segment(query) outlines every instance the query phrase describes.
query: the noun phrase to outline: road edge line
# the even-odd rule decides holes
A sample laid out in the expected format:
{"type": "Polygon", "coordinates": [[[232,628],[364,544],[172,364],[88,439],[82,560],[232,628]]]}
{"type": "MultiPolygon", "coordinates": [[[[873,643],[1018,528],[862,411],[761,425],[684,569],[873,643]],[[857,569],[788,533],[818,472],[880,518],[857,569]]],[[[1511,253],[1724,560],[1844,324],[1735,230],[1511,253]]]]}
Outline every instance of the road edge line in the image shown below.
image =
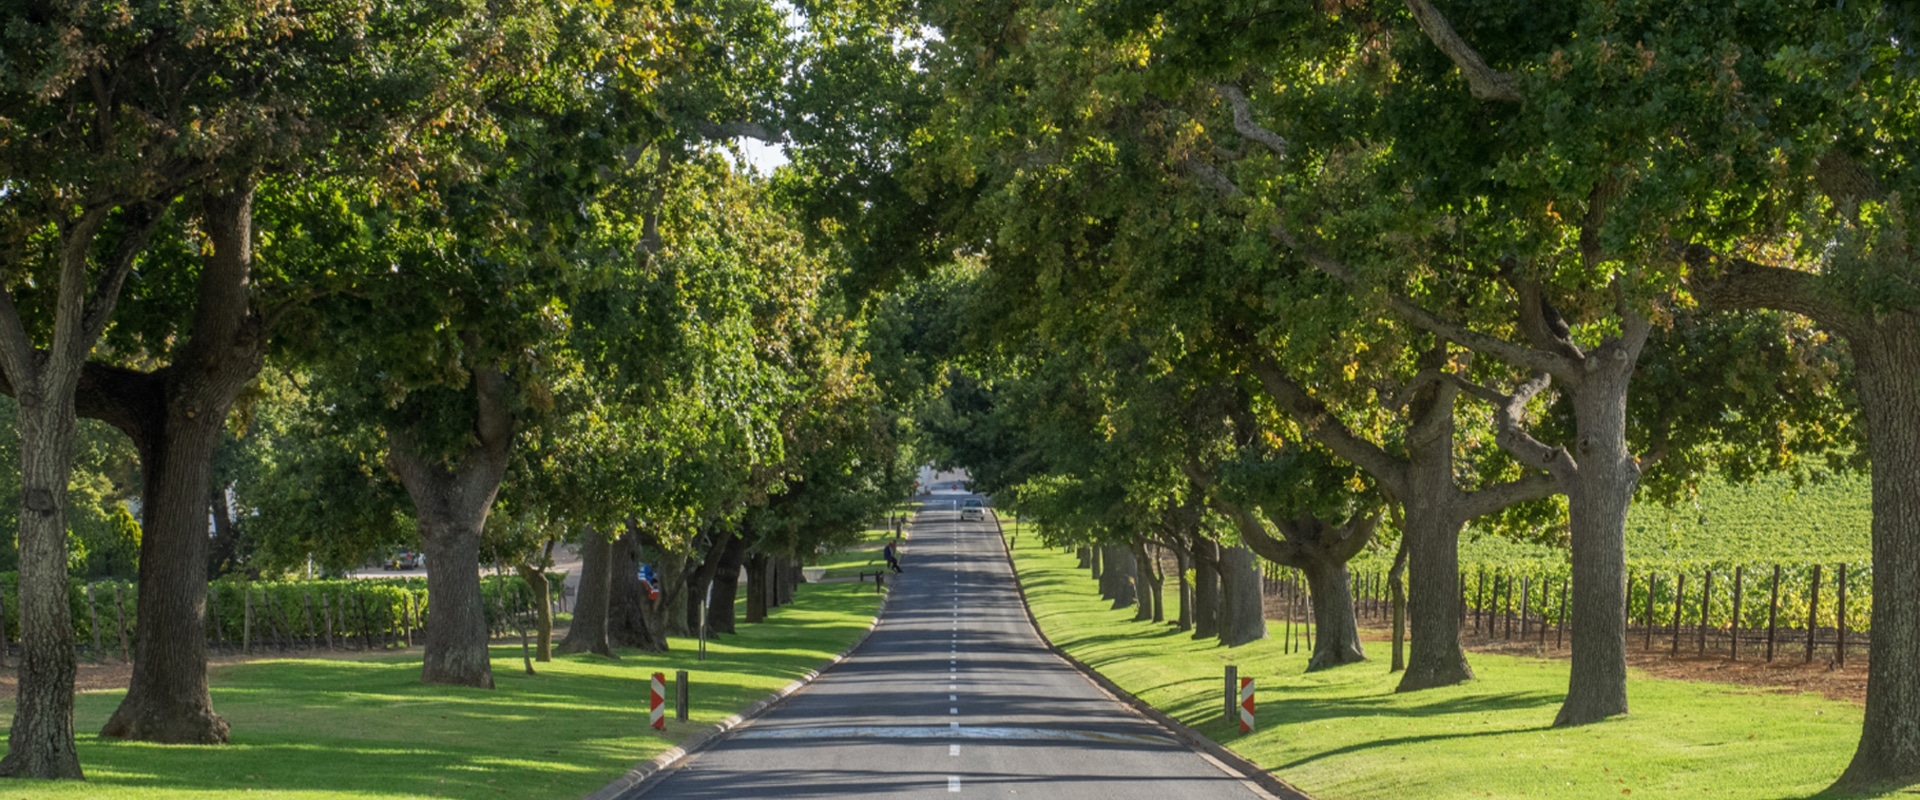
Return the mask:
{"type": "Polygon", "coordinates": [[[1067,663],[1109,697],[1172,732],[1175,737],[1223,772],[1249,783],[1279,800],[1314,800],[1310,796],[1244,757],[1125,690],[1093,668],[1067,653],[1046,636],[1033,613],[996,509],[993,514],[997,534],[1005,554],[1026,619],[1033,630],[1048,650],[1067,663]]]}
{"type": "Polygon", "coordinates": [[[883,594],[872,623],[858,638],[826,663],[777,691],[754,702],[747,707],[651,758],[639,763],[605,786],[585,796],[582,800],[625,800],[641,796],[688,757],[707,747],[732,730],[766,713],[843,662],[868,641],[881,623],[893,592],[890,588],[883,594]]]}

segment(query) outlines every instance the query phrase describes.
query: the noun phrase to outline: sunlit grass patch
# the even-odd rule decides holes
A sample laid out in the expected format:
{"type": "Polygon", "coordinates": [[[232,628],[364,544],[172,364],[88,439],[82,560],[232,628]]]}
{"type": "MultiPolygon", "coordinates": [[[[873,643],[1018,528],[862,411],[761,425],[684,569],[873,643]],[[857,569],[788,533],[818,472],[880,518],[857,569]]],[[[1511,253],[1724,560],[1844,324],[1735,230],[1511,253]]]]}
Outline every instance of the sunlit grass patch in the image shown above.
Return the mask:
{"type": "MultiPolygon", "coordinates": [[[[738,625],[741,632],[709,643],[707,661],[695,661],[696,641],[675,638],[667,655],[623,651],[619,662],[588,655],[559,656],[525,676],[518,643],[493,647],[494,691],[419,684],[420,652],[360,660],[281,658],[217,667],[212,674],[214,705],[233,726],[232,744],[221,746],[168,746],[101,739],[94,735],[117,705],[122,692],[94,692],[78,696],[75,716],[86,782],[0,782],[0,797],[165,800],[243,794],[250,798],[577,797],[600,787],[629,768],[816,668],[867,629],[880,597],[856,583],[799,586],[795,604],[775,610],[766,623],[738,625]],[[665,736],[647,728],[647,680],[656,670],[671,678],[677,669],[690,670],[693,703],[688,724],[670,722],[665,736]]],[[[0,709],[0,724],[11,717],[11,703],[0,709]]]]}
{"type": "Polygon", "coordinates": [[[1629,682],[1630,716],[1569,730],[1549,727],[1567,687],[1567,661],[1476,653],[1469,657],[1479,679],[1464,685],[1404,694],[1393,692],[1399,675],[1387,673],[1385,644],[1370,644],[1370,662],[1305,675],[1306,653],[1283,653],[1278,638],[1229,649],[1152,623],[1133,623],[1131,609],[1112,611],[1071,555],[1045,548],[1035,538],[1021,537],[1015,552],[1024,586],[1040,624],[1054,642],[1132,692],[1322,800],[1493,797],[1618,798],[1622,796],[1760,798],[1806,797],[1821,792],[1845,767],[1860,733],[1861,708],[1807,693],[1757,692],[1751,687],[1658,679],[1635,673],[1629,682]],[[1258,731],[1243,736],[1224,718],[1222,672],[1229,663],[1257,682],[1258,731]]]}

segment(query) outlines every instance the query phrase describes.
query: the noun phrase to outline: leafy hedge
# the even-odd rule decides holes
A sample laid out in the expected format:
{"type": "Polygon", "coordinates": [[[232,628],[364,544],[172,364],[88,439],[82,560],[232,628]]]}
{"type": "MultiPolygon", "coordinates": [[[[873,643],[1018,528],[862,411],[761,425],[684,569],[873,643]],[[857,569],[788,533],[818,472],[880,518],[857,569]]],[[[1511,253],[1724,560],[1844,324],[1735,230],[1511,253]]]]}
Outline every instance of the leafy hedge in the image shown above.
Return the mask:
{"type": "MultiPolygon", "coordinates": [[[[288,581],[249,581],[224,577],[208,585],[208,640],[212,643],[239,646],[244,635],[247,597],[251,596],[254,619],[251,637],[260,644],[323,642],[329,621],[337,645],[365,636],[380,642],[418,628],[426,613],[428,598],[425,578],[332,579],[288,581]]],[[[137,583],[125,581],[103,581],[91,583],[69,582],[69,594],[75,644],[92,646],[97,620],[100,646],[109,651],[118,649],[121,624],[130,643],[137,614],[137,583]],[[89,614],[89,588],[93,597],[89,614]]],[[[481,581],[489,626],[496,632],[506,632],[513,615],[529,608],[534,600],[531,587],[518,576],[488,576],[481,581]]],[[[4,600],[4,622],[7,642],[17,642],[19,629],[18,573],[0,571],[0,600],[4,600]]],[[[564,573],[552,572],[550,580],[564,581],[564,573]]]]}

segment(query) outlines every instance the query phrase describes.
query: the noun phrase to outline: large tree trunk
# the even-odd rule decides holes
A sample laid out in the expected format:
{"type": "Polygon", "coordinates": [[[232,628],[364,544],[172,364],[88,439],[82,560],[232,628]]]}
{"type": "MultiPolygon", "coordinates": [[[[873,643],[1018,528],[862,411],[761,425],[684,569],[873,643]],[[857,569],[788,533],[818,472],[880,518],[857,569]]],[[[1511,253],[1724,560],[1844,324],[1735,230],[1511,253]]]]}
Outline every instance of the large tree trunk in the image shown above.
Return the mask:
{"type": "Polygon", "coordinates": [[[709,629],[715,633],[736,633],[735,615],[736,599],[739,590],[739,575],[750,546],[744,537],[735,536],[729,543],[725,550],[721,553],[714,579],[709,617],[709,629]]]}
{"type": "Polygon", "coordinates": [[[111,318],[124,280],[161,219],[165,199],[131,205],[122,210],[124,232],[96,279],[89,275],[99,234],[113,212],[110,207],[93,207],[81,216],[58,221],[60,256],[49,348],[38,352],[8,288],[0,287],[0,371],[19,402],[21,485],[18,542],[19,611],[22,652],[8,753],[0,762],[0,777],[83,778],[75,746],[72,715],[75,672],[67,577],[67,499],[77,418],[76,394],[86,370],[86,360],[111,318]]]}
{"type": "Polygon", "coordinates": [[[1090,557],[1087,567],[1090,571],[1092,578],[1099,582],[1104,596],[1106,584],[1103,579],[1103,566],[1102,562],[1103,550],[1101,546],[1095,545],[1088,548],[1090,557]]]}
{"type": "Polygon", "coordinates": [[[1191,567],[1192,561],[1190,553],[1183,547],[1172,548],[1176,556],[1178,599],[1179,606],[1176,627],[1179,631],[1191,631],[1194,624],[1194,611],[1193,607],[1194,593],[1192,584],[1188,577],[1188,571],[1191,567]]]}
{"type": "Polygon", "coordinates": [[[1103,578],[1107,584],[1103,587],[1102,597],[1112,600],[1111,608],[1116,610],[1134,605],[1138,599],[1133,572],[1133,558],[1129,548],[1124,545],[1106,545],[1102,547],[1103,578]]]}
{"type": "Polygon", "coordinates": [[[1219,637],[1222,644],[1232,647],[1263,639],[1267,636],[1262,589],[1262,578],[1253,552],[1244,547],[1221,548],[1220,572],[1221,598],[1219,637]]]}
{"type": "Polygon", "coordinates": [[[531,588],[536,611],[536,637],[535,660],[541,662],[550,662],[552,654],[552,632],[553,620],[551,602],[551,584],[544,570],[528,564],[517,564],[516,571],[531,588]]]}
{"type": "Polygon", "coordinates": [[[1607,359],[1605,346],[1587,360],[1600,366],[1586,371],[1571,392],[1578,440],[1574,455],[1578,468],[1565,486],[1568,498],[1572,572],[1571,653],[1568,693],[1555,720],[1555,725],[1581,725],[1627,712],[1625,545],[1623,530],[1641,470],[1626,444],[1626,405],[1634,358],[1607,359]]]}
{"type": "MultiPolygon", "coordinates": [[[[133,668],[127,694],[101,731],[101,736],[176,744],[216,744],[228,741],[229,724],[212,710],[206,667],[205,624],[208,477],[228,403],[202,402],[168,402],[167,424],[148,448],[143,448],[142,534],[133,668]],[[206,411],[196,419],[193,407],[206,411]]],[[[223,399],[230,402],[235,394],[223,391],[223,399]]]]}
{"type": "Polygon", "coordinates": [[[11,777],[82,778],[73,732],[73,695],[76,670],[67,581],[66,511],[72,448],[77,421],[71,406],[71,394],[43,393],[44,401],[35,402],[23,391],[19,412],[21,444],[22,490],[19,519],[19,611],[22,657],[18,667],[19,689],[7,756],[0,763],[0,775],[11,777]]]}
{"type": "Polygon", "coordinates": [[[1136,577],[1136,591],[1138,607],[1133,621],[1139,622],[1152,621],[1158,616],[1163,616],[1157,611],[1156,598],[1160,592],[1160,584],[1144,542],[1137,540],[1132,544],[1131,553],[1136,577]]]}
{"type": "Polygon", "coordinates": [[[1409,585],[1407,606],[1411,625],[1411,641],[1405,672],[1396,690],[1403,692],[1457,684],[1474,678],[1460,641],[1461,608],[1458,599],[1458,539],[1462,523],[1430,504],[1410,500],[1406,505],[1404,543],[1407,552],[1409,585]]]}
{"type": "Polygon", "coordinates": [[[1319,560],[1303,569],[1309,588],[1315,631],[1314,649],[1307,668],[1308,672],[1366,660],[1364,649],[1359,638],[1346,562],[1319,560]]]}
{"type": "Polygon", "coordinates": [[[1848,339],[1855,365],[1856,383],[1872,457],[1872,530],[1874,595],[1871,610],[1872,631],[1864,724],[1856,752],[1837,786],[1850,789],[1884,788],[1920,782],[1920,377],[1920,315],[1900,313],[1884,315],[1873,329],[1856,333],[1848,339]]]}
{"type": "MultiPolygon", "coordinates": [[[[493,688],[485,605],[480,582],[479,545],[484,525],[508,465],[514,424],[507,406],[507,379],[498,369],[469,368],[476,401],[474,439],[451,470],[415,445],[408,431],[389,430],[388,464],[399,477],[413,502],[427,560],[428,612],[421,680],[427,683],[493,688]]],[[[477,351],[477,342],[469,335],[467,347],[477,351]]]]}
{"type": "Polygon", "coordinates": [[[1280,538],[1270,534],[1259,513],[1218,496],[1212,502],[1236,525],[1246,546],[1260,556],[1284,566],[1302,570],[1308,582],[1317,638],[1307,672],[1365,660],[1354,615],[1347,563],[1371,541],[1378,517],[1371,515],[1357,516],[1337,526],[1308,513],[1293,519],[1274,519],[1280,538]]]}
{"type": "Polygon", "coordinates": [[[462,524],[444,519],[421,519],[419,526],[428,563],[428,613],[421,682],[493,689],[484,597],[479,576],[480,526],[462,524]]]}
{"type": "Polygon", "coordinates": [[[797,585],[802,579],[799,562],[789,559],[779,559],[779,565],[778,580],[775,586],[778,605],[784,606],[792,603],[797,585]]]}
{"type": "Polygon", "coordinates": [[[649,600],[647,583],[638,575],[645,558],[645,549],[635,520],[628,520],[621,536],[611,543],[607,627],[608,640],[613,647],[637,648],[649,652],[665,652],[664,640],[652,630],[646,607],[654,602],[649,600]]]}
{"type": "MultiPolygon", "coordinates": [[[[205,199],[202,225],[215,248],[199,278],[193,327],[173,363],[150,376],[122,375],[123,396],[138,407],[126,409],[127,417],[140,420],[139,430],[129,432],[140,451],[143,482],[140,557],[134,660],[127,694],[101,732],[102,736],[170,743],[207,744],[227,742],[230,726],[212,710],[206,671],[205,620],[208,550],[208,498],[218,492],[218,514],[226,512],[225,493],[211,484],[212,464],[231,405],[262,369],[267,336],[261,319],[253,313],[249,292],[253,189],[247,185],[205,199]]],[[[231,546],[231,525],[222,540],[231,546]]]]}
{"type": "Polygon", "coordinates": [[[688,598],[685,610],[687,628],[695,635],[700,635],[702,604],[709,604],[711,595],[718,591],[715,587],[725,555],[739,535],[730,527],[722,527],[709,544],[698,566],[689,576],[688,598]]]}
{"type": "Polygon", "coordinates": [[[756,552],[747,558],[746,569],[748,581],[746,596],[745,622],[749,624],[762,622],[766,619],[772,590],[771,580],[772,568],[771,560],[764,554],[756,552]]]}
{"type": "Polygon", "coordinates": [[[1092,565],[1092,561],[1091,548],[1086,546],[1075,547],[1076,561],[1077,559],[1076,568],[1089,569],[1092,565]]]}
{"type": "Polygon", "coordinates": [[[581,548],[582,561],[580,581],[573,617],[568,634],[558,646],[561,653],[594,653],[610,658],[619,658],[612,648],[609,633],[610,596],[612,587],[613,547],[605,533],[584,525],[581,548]]]}
{"type": "Polygon", "coordinates": [[[693,636],[693,629],[687,622],[687,609],[693,605],[690,601],[692,594],[688,581],[686,566],[689,560],[687,554],[674,552],[662,552],[656,567],[662,595],[661,602],[654,611],[660,618],[660,624],[653,624],[655,619],[649,618],[650,628],[659,636],[662,649],[666,649],[668,636],[693,636]]]}
{"type": "Polygon", "coordinates": [[[1218,635],[1221,603],[1219,569],[1219,557],[1220,549],[1217,543],[1202,536],[1195,536],[1191,557],[1195,574],[1193,592],[1194,600],[1193,639],[1213,638],[1218,635]]]}

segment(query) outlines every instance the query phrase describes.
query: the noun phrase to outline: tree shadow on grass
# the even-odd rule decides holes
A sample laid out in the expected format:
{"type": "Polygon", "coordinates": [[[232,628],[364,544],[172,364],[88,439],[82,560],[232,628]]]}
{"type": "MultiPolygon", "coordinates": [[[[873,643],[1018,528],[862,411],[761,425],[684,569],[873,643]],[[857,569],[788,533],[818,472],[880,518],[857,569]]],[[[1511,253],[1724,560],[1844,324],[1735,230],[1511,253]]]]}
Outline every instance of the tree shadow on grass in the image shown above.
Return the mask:
{"type": "Polygon", "coordinates": [[[1438,741],[1480,738],[1549,730],[1550,725],[1460,733],[1431,734],[1378,739],[1356,743],[1311,754],[1276,767],[1271,771],[1280,772],[1295,768],[1323,759],[1376,749],[1438,741]]]}
{"type": "MultiPolygon", "coordinates": [[[[458,796],[578,796],[707,722],[719,718],[808,670],[866,627],[863,621],[826,619],[743,627],[744,634],[710,650],[707,662],[695,662],[689,646],[662,655],[623,650],[621,661],[564,655],[524,676],[518,643],[491,647],[497,690],[421,684],[419,650],[360,660],[286,659],[221,667],[214,688],[215,706],[234,724],[234,743],[222,747],[162,746],[81,736],[82,758],[97,789],[174,791],[193,796],[264,790],[329,792],[373,797],[458,796]],[[644,681],[652,672],[689,669],[695,681],[695,722],[664,738],[647,731],[644,681]]],[[[119,700],[119,692],[82,695],[76,721],[82,731],[97,729],[119,700]]],[[[850,604],[849,597],[818,597],[821,606],[850,604]]],[[[57,797],[85,797],[90,789],[73,793],[60,783],[57,797]]]]}
{"type": "Polygon", "coordinates": [[[1911,785],[1886,787],[1875,790],[1843,789],[1831,787],[1813,794],[1784,796],[1779,800],[1865,800],[1869,798],[1910,797],[1920,796],[1920,783],[1911,785]]]}

